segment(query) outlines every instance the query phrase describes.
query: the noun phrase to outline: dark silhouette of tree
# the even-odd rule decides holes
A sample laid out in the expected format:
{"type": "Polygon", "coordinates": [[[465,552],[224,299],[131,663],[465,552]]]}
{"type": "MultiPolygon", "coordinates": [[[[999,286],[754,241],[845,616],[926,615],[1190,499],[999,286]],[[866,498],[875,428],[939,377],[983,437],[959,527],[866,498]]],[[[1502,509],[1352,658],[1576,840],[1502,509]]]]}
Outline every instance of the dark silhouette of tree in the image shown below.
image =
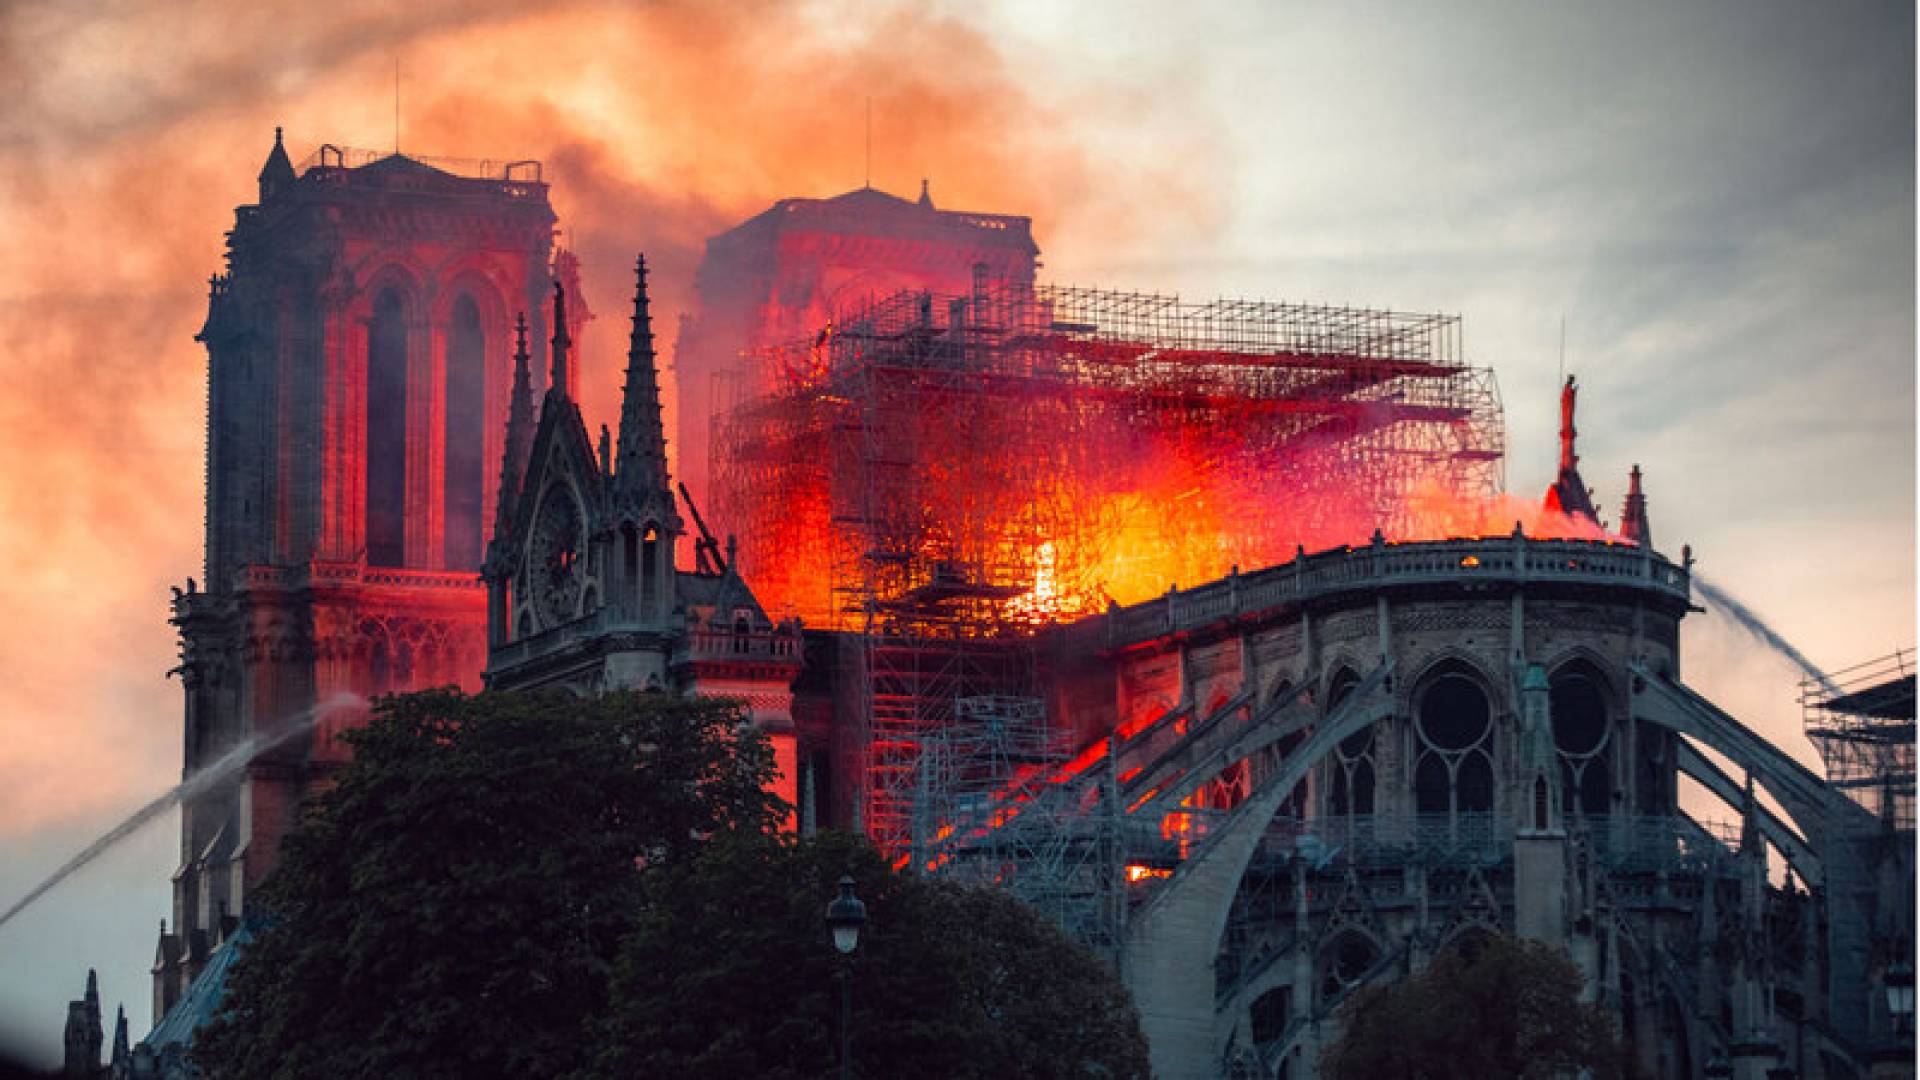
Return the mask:
{"type": "Polygon", "coordinates": [[[1479,1080],[1491,1077],[1547,1080],[1588,1070],[1598,1080],[1637,1076],[1630,1054],[1615,1034],[1611,1019],[1601,1006],[1579,1000],[1583,977],[1563,952],[1538,942],[1498,936],[1479,939],[1474,947],[1441,952],[1422,972],[1393,984],[1362,988],[1341,1008],[1343,1035],[1323,1056],[1320,1073],[1331,1080],[1479,1080]]]}
{"type": "Polygon", "coordinates": [[[592,699],[443,690],[382,698],[369,725],[347,735],[355,756],[283,845],[278,869],[253,897],[265,918],[232,971],[220,1014],[199,1038],[194,1060],[212,1077],[557,1077],[583,1068],[592,1053],[587,1029],[605,1010],[614,957],[644,912],[643,877],[680,867],[715,833],[770,831],[784,807],[764,790],[773,770],[771,751],[732,702],[619,692],[592,699]]]}
{"type": "Polygon", "coordinates": [[[805,839],[750,837],[720,841],[695,862],[649,879],[648,916],[621,954],[610,1018],[599,1028],[596,1076],[749,1076],[771,1080],[832,1075],[838,1059],[838,965],[822,916],[841,874],[853,875],[870,917],[851,965],[855,1075],[864,1077],[987,1078],[1148,1077],[1147,1045],[1125,987],[1097,958],[1040,915],[1005,893],[894,873],[864,840],[839,833],[805,839]]]}

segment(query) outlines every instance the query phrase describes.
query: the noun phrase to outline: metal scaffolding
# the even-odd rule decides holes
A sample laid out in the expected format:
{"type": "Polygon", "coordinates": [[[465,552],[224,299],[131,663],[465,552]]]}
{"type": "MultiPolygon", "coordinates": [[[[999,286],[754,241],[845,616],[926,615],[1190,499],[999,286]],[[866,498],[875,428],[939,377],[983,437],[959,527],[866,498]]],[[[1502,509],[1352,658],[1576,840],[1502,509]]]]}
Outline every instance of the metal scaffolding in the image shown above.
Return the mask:
{"type": "Polygon", "coordinates": [[[1804,730],[1823,756],[1829,782],[1898,829],[1912,830],[1915,823],[1915,674],[1913,652],[1908,649],[1829,675],[1825,680],[1807,679],[1801,685],[1804,730]]]}
{"type": "Polygon", "coordinates": [[[1447,534],[1461,505],[1476,505],[1500,491],[1504,431],[1492,373],[1464,364],[1457,317],[1245,301],[1188,304],[1174,296],[1052,287],[1008,287],[977,279],[969,296],[902,292],[856,312],[809,340],[758,353],[717,397],[732,404],[715,421],[712,464],[719,517],[745,540],[740,564],[770,612],[863,635],[863,754],[863,826],[882,848],[903,856],[910,844],[915,758],[925,737],[954,723],[956,700],[1029,692],[1021,643],[1037,628],[1292,557],[1298,545],[1316,549],[1363,541],[1378,528],[1395,539],[1447,534]]]}
{"type": "Polygon", "coordinates": [[[1117,955],[1124,891],[1120,869],[1119,814],[1106,785],[1061,783],[1074,768],[1071,740],[1048,722],[1043,701],[1028,697],[990,696],[959,699],[952,723],[925,734],[916,763],[917,796],[914,806],[913,862],[919,871],[1002,887],[1050,917],[1073,936],[1108,955],[1117,955]]]}

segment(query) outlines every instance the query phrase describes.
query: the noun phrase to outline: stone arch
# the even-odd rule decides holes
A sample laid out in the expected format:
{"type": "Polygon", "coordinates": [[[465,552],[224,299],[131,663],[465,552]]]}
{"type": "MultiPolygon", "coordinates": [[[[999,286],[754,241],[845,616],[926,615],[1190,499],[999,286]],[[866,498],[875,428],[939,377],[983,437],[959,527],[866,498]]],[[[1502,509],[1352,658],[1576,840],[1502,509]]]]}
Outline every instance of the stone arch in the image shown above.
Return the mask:
{"type": "Polygon", "coordinates": [[[1463,918],[1446,929],[1433,948],[1434,957],[1450,951],[1470,958],[1478,947],[1502,933],[1501,926],[1475,915],[1463,918]]]}
{"type": "Polygon", "coordinates": [[[1366,981],[1387,954],[1378,938],[1362,924],[1344,923],[1315,949],[1312,992],[1315,1004],[1328,1009],[1366,981]]]}
{"type": "Polygon", "coordinates": [[[1427,653],[1411,678],[1399,680],[1395,702],[1396,710],[1403,715],[1412,715],[1419,689],[1443,668],[1452,665],[1466,669],[1487,689],[1496,724],[1511,713],[1511,704],[1508,695],[1500,693],[1502,682],[1489,668],[1484,657],[1461,647],[1449,645],[1427,653]]]}
{"type": "MultiPolygon", "coordinates": [[[[1353,699],[1315,727],[1304,741],[1275,770],[1262,778],[1248,799],[1211,829],[1196,857],[1186,860],[1144,901],[1128,924],[1125,954],[1129,970],[1152,975],[1129,979],[1139,1008],[1157,1048],[1156,1057],[1168,1060],[1206,1060],[1211,1054],[1216,989],[1214,965],[1231,906],[1253,854],[1279,806],[1298,784],[1341,740],[1374,721],[1360,705],[1385,682],[1393,667],[1389,660],[1372,670],[1353,699]]],[[[1286,724],[1257,723],[1220,756],[1228,758],[1245,757],[1278,739],[1286,724]]]]}
{"type": "Polygon", "coordinates": [[[1350,647],[1342,645],[1335,648],[1324,657],[1317,673],[1311,673],[1302,679],[1311,678],[1315,684],[1316,700],[1323,704],[1323,712],[1330,707],[1330,697],[1338,682],[1344,674],[1351,673],[1357,674],[1367,671],[1370,666],[1350,647]]]}

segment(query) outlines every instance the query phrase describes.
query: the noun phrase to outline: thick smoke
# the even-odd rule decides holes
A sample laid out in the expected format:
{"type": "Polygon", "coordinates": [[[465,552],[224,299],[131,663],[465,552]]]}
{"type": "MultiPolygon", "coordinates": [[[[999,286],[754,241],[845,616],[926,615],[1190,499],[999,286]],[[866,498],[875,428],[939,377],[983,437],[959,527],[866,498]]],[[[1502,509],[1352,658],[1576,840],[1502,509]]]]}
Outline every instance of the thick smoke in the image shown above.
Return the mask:
{"type": "Polygon", "coordinates": [[[1,576],[0,834],[14,834],[97,811],[156,781],[177,754],[178,706],[159,675],[175,663],[164,586],[199,572],[205,353],[192,341],[235,205],[249,201],[275,125],[284,125],[296,164],[322,142],[380,148],[394,143],[394,70],[400,68],[401,148],[421,155],[543,159],[568,246],[583,256],[586,295],[599,316],[583,339],[584,406],[595,425],[614,414],[635,250],[649,252],[662,349],[668,350],[706,237],[789,195],[832,196],[862,182],[865,102],[872,99],[874,186],[911,195],[924,174],[941,205],[1033,214],[1041,238],[1089,221],[1116,245],[1210,224],[1217,203],[1194,156],[1135,155],[1124,171],[1098,167],[1076,132],[1088,125],[1131,130],[1130,98],[1031,65],[986,32],[916,8],[774,3],[528,6],[491,3],[273,2],[191,10],[138,0],[79,6],[31,1],[0,8],[0,226],[13,241],[0,291],[0,457],[29,466],[0,474],[1,576]]]}

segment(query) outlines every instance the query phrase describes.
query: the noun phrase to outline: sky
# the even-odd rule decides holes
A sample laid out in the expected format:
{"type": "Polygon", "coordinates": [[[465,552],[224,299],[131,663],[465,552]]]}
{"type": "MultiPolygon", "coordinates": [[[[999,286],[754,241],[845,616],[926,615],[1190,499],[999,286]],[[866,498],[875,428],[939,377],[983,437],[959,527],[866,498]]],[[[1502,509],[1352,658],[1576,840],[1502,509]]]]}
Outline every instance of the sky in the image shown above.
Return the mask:
{"type": "MultiPolygon", "coordinates": [[[[0,906],[180,777],[181,707],[166,589],[200,572],[205,356],[194,340],[234,206],[246,202],[278,124],[297,163],[322,143],[385,149],[397,144],[414,154],[543,161],[568,244],[582,255],[587,299],[610,316],[585,336],[582,379],[590,423],[613,418],[631,254],[647,250],[665,346],[705,239],[786,196],[832,196],[862,183],[911,196],[924,176],[940,206],[1032,215],[1047,281],[1460,314],[1470,361],[1496,370],[1507,412],[1510,491],[1532,497],[1553,479],[1561,358],[1580,379],[1582,473],[1615,519],[1630,465],[1642,464],[1656,543],[1740,598],[1821,666],[1837,669],[1915,644],[1914,12],[1903,2],[1330,3],[981,3],[706,3],[199,2],[14,0],[0,8],[0,227],[10,241],[0,296],[0,766],[0,906]]],[[[150,959],[177,854],[177,823],[147,828],[0,931],[0,1041],[56,1057],[65,1002],[98,967],[108,1008],[125,1001],[136,1039],[150,1023],[150,959]]],[[[1688,619],[1683,676],[1806,761],[1792,667],[1711,611],[1688,619]]]]}

